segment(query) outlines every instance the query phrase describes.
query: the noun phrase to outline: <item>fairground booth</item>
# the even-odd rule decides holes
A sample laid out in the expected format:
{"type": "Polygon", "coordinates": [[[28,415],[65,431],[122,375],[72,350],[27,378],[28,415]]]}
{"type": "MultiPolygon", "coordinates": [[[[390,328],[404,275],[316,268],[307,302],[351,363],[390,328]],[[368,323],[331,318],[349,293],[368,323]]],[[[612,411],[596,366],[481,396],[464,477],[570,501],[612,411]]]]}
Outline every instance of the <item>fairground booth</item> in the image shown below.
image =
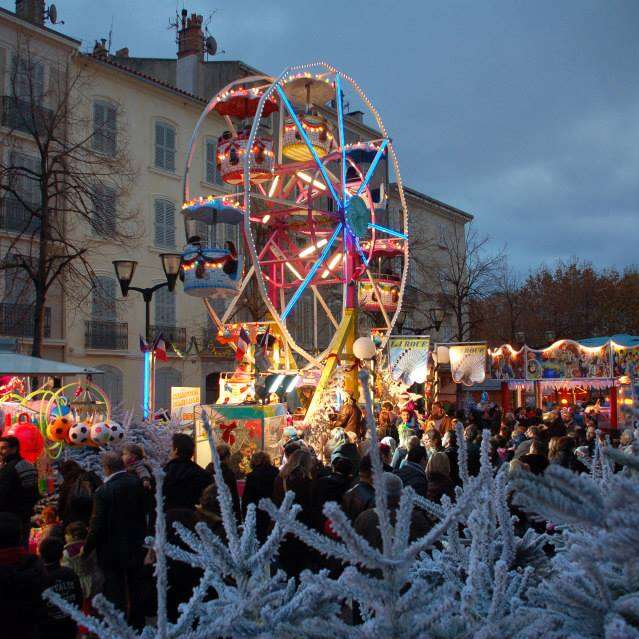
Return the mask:
{"type": "Polygon", "coordinates": [[[501,403],[505,412],[515,404],[519,406],[532,403],[541,409],[550,405],[567,406],[588,402],[597,401],[600,408],[600,419],[611,428],[620,428],[633,425],[639,375],[639,338],[627,335],[616,335],[611,337],[593,338],[579,342],[565,339],[557,341],[545,349],[534,349],[525,345],[518,350],[507,344],[488,352],[488,378],[500,382],[501,403]]]}

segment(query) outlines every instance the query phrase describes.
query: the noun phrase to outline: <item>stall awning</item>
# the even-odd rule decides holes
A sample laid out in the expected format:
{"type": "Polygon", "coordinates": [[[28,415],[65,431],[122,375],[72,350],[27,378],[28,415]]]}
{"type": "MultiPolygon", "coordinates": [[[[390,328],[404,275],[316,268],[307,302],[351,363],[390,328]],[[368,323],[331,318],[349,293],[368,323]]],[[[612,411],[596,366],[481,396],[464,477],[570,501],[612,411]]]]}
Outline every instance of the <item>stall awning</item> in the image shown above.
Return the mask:
{"type": "Polygon", "coordinates": [[[103,372],[98,369],[86,368],[67,363],[44,359],[23,355],[5,352],[0,352],[0,375],[30,376],[45,375],[58,377],[67,376],[74,376],[90,374],[99,374],[103,372]]]}

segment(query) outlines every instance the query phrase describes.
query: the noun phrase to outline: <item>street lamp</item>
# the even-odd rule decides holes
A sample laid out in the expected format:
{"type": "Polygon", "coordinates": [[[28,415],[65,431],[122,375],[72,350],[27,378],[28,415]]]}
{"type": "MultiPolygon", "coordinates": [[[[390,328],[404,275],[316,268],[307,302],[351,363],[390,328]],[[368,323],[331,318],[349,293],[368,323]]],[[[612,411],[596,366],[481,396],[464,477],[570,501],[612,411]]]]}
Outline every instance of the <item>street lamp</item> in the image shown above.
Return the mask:
{"type": "MultiPolygon", "coordinates": [[[[131,286],[133,278],[138,262],[133,260],[114,260],[113,264],[123,297],[127,297],[130,290],[141,294],[145,303],[145,338],[148,346],[151,342],[151,333],[150,310],[153,294],[166,286],[170,292],[174,291],[181,263],[181,255],[176,253],[165,253],[160,255],[166,279],[167,280],[152,287],[142,288],[131,286]]],[[[144,351],[144,385],[143,412],[145,419],[153,415],[154,394],[154,359],[152,349],[144,351]]]]}

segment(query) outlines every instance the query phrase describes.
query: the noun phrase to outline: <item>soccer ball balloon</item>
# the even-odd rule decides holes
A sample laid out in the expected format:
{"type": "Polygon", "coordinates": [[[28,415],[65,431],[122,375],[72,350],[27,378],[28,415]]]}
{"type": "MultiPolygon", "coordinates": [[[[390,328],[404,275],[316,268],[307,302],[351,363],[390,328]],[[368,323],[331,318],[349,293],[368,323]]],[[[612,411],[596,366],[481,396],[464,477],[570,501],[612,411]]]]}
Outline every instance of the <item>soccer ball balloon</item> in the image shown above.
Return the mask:
{"type": "Polygon", "coordinates": [[[76,445],[80,445],[87,444],[89,440],[90,434],[90,426],[84,422],[79,422],[72,426],[69,430],[67,437],[67,441],[71,444],[76,445]]]}
{"type": "Polygon", "coordinates": [[[91,428],[90,435],[92,441],[99,446],[105,445],[109,442],[110,438],[110,430],[109,425],[105,422],[98,422],[93,424],[91,428]]]}
{"type": "Polygon", "coordinates": [[[124,438],[125,434],[124,428],[116,422],[111,422],[106,424],[109,431],[109,438],[108,443],[112,444],[121,442],[124,438]]]}
{"type": "Polygon", "coordinates": [[[69,416],[62,417],[58,417],[47,425],[47,436],[51,441],[62,442],[66,440],[68,432],[73,425],[73,419],[69,416]]]}

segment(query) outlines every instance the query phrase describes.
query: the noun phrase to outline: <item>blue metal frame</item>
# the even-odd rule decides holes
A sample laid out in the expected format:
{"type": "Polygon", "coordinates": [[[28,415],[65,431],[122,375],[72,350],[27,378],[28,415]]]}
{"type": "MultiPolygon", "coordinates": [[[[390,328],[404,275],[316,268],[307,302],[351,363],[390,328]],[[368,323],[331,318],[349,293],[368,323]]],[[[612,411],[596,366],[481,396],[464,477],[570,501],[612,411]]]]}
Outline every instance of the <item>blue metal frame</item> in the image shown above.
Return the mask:
{"type": "Polygon", "coordinates": [[[335,73],[336,93],[336,98],[338,121],[338,125],[339,141],[342,155],[341,174],[341,178],[342,194],[344,206],[346,206],[347,201],[346,182],[346,143],[343,116],[343,93],[341,87],[341,83],[339,74],[335,73]]]}
{"type": "Polygon", "coordinates": [[[387,234],[393,237],[406,240],[407,239],[407,235],[389,228],[371,222],[368,226],[370,229],[374,229],[387,234]]]}
{"type": "Polygon", "coordinates": [[[374,159],[369,168],[363,181],[357,191],[356,195],[359,196],[362,192],[367,186],[380,160],[383,155],[385,150],[388,143],[388,139],[384,139],[381,144],[374,159]]]}
{"type": "Polygon", "coordinates": [[[318,259],[313,265],[307,274],[303,281],[289,301],[281,316],[281,320],[285,320],[310,282],[313,278],[326,258],[343,227],[343,223],[340,221],[318,259]]]}
{"type": "Polygon", "coordinates": [[[143,413],[144,419],[148,419],[152,417],[150,404],[151,398],[151,386],[152,382],[151,375],[151,359],[153,356],[153,350],[144,351],[143,358],[144,356],[143,379],[143,413]]]}

